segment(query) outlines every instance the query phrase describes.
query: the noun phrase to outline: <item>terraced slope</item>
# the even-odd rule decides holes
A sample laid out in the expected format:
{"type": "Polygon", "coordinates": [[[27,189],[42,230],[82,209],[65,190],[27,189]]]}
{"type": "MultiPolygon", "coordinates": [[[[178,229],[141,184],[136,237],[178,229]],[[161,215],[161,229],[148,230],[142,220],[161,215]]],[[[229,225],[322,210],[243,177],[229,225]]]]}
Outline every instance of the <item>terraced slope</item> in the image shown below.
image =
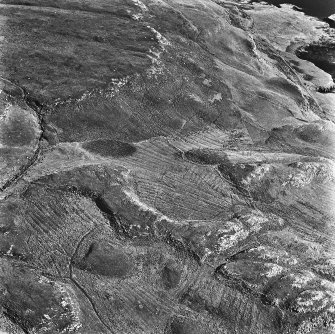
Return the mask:
{"type": "Polygon", "coordinates": [[[7,333],[158,334],[222,333],[226,334],[333,333],[335,320],[334,151],[334,95],[318,93],[318,87],[332,85],[331,77],[311,64],[296,57],[293,52],[300,45],[328,38],[331,32],[327,26],[287,7],[277,8],[261,4],[204,0],[112,0],[78,1],[0,0],[1,43],[0,186],[0,331],[7,333]]]}

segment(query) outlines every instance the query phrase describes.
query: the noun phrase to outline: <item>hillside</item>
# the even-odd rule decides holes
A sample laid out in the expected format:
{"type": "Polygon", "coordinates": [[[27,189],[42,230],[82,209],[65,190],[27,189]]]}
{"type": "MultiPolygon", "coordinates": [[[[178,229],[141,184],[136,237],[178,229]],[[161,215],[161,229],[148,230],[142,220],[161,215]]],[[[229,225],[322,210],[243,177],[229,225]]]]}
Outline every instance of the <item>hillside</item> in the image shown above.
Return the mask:
{"type": "Polygon", "coordinates": [[[0,333],[155,334],[226,334],[335,333],[335,113],[335,94],[319,91],[333,85],[331,76],[294,54],[299,47],[313,43],[326,43],[334,34],[327,25],[290,8],[223,0],[0,0],[0,83],[0,263],[0,333]]]}

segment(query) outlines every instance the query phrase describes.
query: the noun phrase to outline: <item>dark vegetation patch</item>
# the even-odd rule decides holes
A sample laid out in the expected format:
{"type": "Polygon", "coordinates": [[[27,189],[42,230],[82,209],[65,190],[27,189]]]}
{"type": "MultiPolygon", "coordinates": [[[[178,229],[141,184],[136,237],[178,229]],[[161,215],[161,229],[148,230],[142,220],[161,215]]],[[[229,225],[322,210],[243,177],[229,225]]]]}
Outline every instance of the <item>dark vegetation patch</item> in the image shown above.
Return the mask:
{"type": "Polygon", "coordinates": [[[304,73],[304,72],[300,67],[296,66],[292,66],[292,68],[293,68],[299,73],[304,73]]]}
{"type": "Polygon", "coordinates": [[[238,190],[245,191],[242,181],[251,173],[252,173],[257,166],[254,164],[241,164],[243,163],[235,164],[231,163],[230,161],[223,153],[219,154],[213,150],[205,149],[194,149],[196,150],[191,150],[184,153],[184,158],[193,162],[206,165],[218,165],[218,169],[224,178],[234,183],[238,190]]]}
{"type": "Polygon", "coordinates": [[[298,67],[299,65],[300,67],[300,62],[293,59],[289,61],[291,62],[290,63],[294,64],[293,65],[298,67]]]}
{"type": "Polygon", "coordinates": [[[199,334],[203,334],[208,333],[205,329],[201,328],[200,324],[199,324],[195,321],[185,319],[181,319],[176,317],[172,320],[164,334],[195,334],[195,333],[199,334]]]}
{"type": "Polygon", "coordinates": [[[76,265],[80,269],[89,271],[93,273],[105,276],[122,278],[128,274],[131,269],[131,265],[129,260],[127,256],[121,251],[106,245],[105,246],[97,243],[92,243],[89,247],[85,255],[76,265]]]}
{"type": "Polygon", "coordinates": [[[107,157],[109,156],[114,157],[122,157],[129,156],[135,153],[136,152],[136,148],[134,145],[127,143],[119,141],[108,139],[100,139],[102,140],[98,140],[86,143],[83,144],[83,148],[91,152],[107,157]]]}
{"type": "Polygon", "coordinates": [[[304,74],[303,76],[304,80],[310,81],[315,78],[313,77],[315,76],[313,76],[309,74],[304,74]]]}
{"type": "Polygon", "coordinates": [[[223,156],[212,150],[206,149],[193,149],[195,150],[191,150],[184,153],[184,156],[186,159],[196,163],[207,165],[216,165],[229,160],[223,156]]]}
{"type": "Polygon", "coordinates": [[[168,262],[164,267],[162,270],[162,281],[165,288],[168,289],[176,288],[178,286],[181,276],[181,274],[179,270],[170,262],[168,262]]]}

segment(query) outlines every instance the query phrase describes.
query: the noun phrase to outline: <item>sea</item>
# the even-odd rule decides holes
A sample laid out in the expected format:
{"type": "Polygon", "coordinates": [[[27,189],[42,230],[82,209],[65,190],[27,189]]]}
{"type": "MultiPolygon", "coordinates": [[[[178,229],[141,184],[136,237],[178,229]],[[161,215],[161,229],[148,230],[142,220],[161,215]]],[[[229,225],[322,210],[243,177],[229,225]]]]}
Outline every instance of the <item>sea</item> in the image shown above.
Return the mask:
{"type": "Polygon", "coordinates": [[[302,9],[302,11],[308,15],[316,17],[321,19],[326,18],[333,14],[335,14],[335,0],[280,0],[267,0],[266,2],[270,3],[277,6],[283,3],[289,3],[298,7],[302,9]]]}
{"type": "MultiPolygon", "coordinates": [[[[313,16],[328,23],[330,27],[335,29],[335,0],[267,0],[268,3],[278,6],[283,3],[289,3],[295,6],[308,15],[313,16]],[[332,15],[334,15],[334,19],[332,20],[328,18],[332,15]]],[[[310,61],[323,70],[328,73],[332,75],[334,82],[335,80],[335,40],[333,45],[313,45],[307,46],[302,49],[297,51],[297,56],[302,59],[310,61]]],[[[258,0],[253,2],[259,2],[258,0]]]]}

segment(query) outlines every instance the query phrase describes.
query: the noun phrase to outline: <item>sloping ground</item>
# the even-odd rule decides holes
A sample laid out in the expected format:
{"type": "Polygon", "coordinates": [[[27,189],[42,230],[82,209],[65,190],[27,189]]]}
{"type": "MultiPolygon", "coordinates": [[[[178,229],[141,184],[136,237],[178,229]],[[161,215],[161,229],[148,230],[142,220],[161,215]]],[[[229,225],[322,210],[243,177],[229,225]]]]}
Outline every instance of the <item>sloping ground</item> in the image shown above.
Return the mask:
{"type": "Polygon", "coordinates": [[[334,102],[330,94],[317,93],[317,87],[331,85],[330,76],[293,54],[294,46],[327,36],[322,24],[289,9],[211,0],[75,1],[1,0],[1,76],[3,81],[0,126],[2,167],[1,171],[0,240],[0,330],[9,333],[135,333],[172,334],[233,333],[244,334],[307,333],[322,334],[335,332],[334,140],[334,102]],[[288,22],[296,27],[290,30],[288,22]]]}

